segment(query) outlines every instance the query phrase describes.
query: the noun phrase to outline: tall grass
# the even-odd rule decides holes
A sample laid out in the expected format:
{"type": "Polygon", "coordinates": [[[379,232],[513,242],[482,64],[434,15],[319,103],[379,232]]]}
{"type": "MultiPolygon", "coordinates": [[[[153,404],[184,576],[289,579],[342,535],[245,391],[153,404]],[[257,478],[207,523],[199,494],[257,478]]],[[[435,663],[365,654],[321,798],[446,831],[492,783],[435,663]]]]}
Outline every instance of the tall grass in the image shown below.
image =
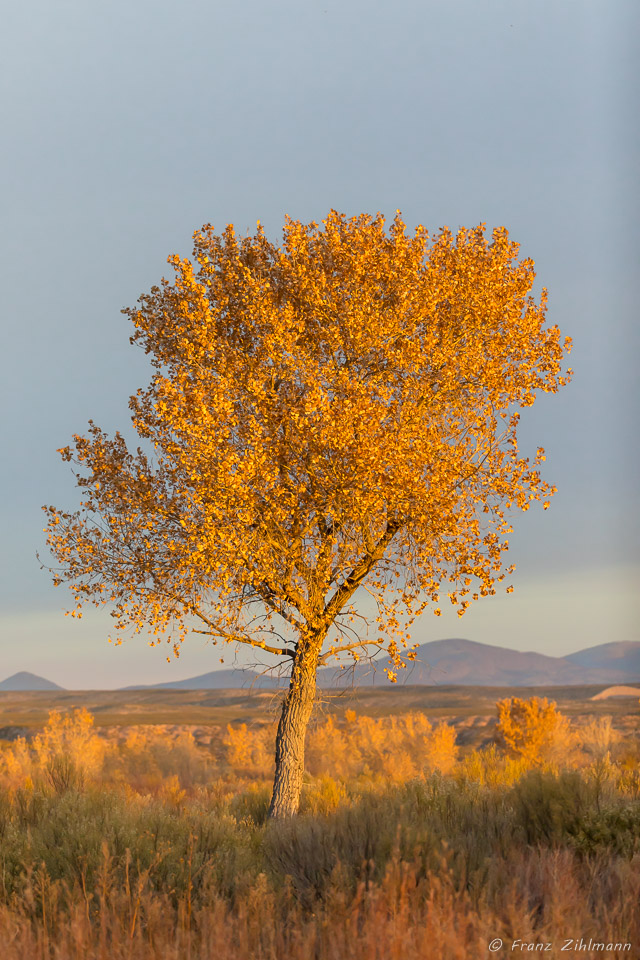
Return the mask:
{"type": "Polygon", "coordinates": [[[294,821],[259,825],[248,818],[238,821],[216,797],[203,792],[178,812],[158,798],[134,803],[120,795],[95,792],[17,795],[3,804],[0,906],[0,940],[6,960],[105,958],[320,958],[485,957],[490,940],[561,943],[574,935],[597,941],[640,943],[640,818],[624,820],[620,804],[617,836],[626,835],[626,844],[611,843],[604,829],[616,807],[600,813],[600,834],[593,834],[595,812],[588,807],[591,787],[580,779],[569,786],[559,778],[537,774],[508,791],[483,787],[461,789],[441,778],[364,794],[326,815],[303,815],[294,821]],[[528,805],[546,789],[548,813],[540,812],[532,835],[527,835],[528,805]],[[574,812],[576,793],[584,804],[583,812],[574,812]]]}
{"type": "MultiPolygon", "coordinates": [[[[350,776],[331,777],[313,753],[299,818],[281,824],[266,820],[269,786],[258,745],[265,732],[235,727],[205,752],[184,734],[173,739],[138,730],[118,746],[100,741],[87,716],[54,717],[38,740],[3,751],[0,796],[0,940],[6,960],[54,960],[210,958],[216,960],[338,958],[361,960],[483,957],[494,939],[503,939],[502,953],[513,955],[512,944],[552,945],[545,955],[560,958],[565,939],[633,945],[632,951],[611,949],[607,956],[640,956],[640,802],[628,747],[616,755],[612,738],[600,727],[568,752],[564,767],[559,766],[555,742],[553,762],[527,764],[526,758],[494,747],[436,763],[432,757],[452,740],[415,717],[389,724],[351,716],[342,724],[320,724],[325,760],[345,754],[345,745],[357,748],[350,776]],[[390,745],[404,753],[413,766],[410,777],[384,768],[390,745]]],[[[580,949],[580,956],[602,957],[602,949],[580,949]]]]}
{"type": "MultiPolygon", "coordinates": [[[[615,890],[611,889],[612,863],[584,863],[565,850],[539,850],[490,865],[482,894],[459,886],[445,858],[437,870],[427,872],[396,857],[388,863],[378,883],[359,882],[354,892],[345,890],[338,870],[326,896],[313,912],[301,907],[288,887],[276,888],[261,874],[241,898],[226,899],[209,886],[195,902],[188,887],[174,903],[168,892],[156,892],[146,877],[133,884],[118,884],[106,856],[94,890],[68,889],[40,872],[30,875],[23,902],[0,906],[0,938],[6,960],[38,960],[53,957],[76,960],[201,958],[215,960],[267,960],[352,957],[356,960],[416,960],[426,958],[464,958],[488,956],[488,943],[501,936],[508,954],[513,941],[554,944],[551,957],[560,957],[560,947],[568,936],[614,943],[638,943],[637,903],[640,892],[638,872],[627,863],[615,870],[615,890]]],[[[601,956],[598,950],[587,950],[581,956],[601,956]]],[[[622,951],[612,951],[609,956],[630,956],[622,951]]]]}

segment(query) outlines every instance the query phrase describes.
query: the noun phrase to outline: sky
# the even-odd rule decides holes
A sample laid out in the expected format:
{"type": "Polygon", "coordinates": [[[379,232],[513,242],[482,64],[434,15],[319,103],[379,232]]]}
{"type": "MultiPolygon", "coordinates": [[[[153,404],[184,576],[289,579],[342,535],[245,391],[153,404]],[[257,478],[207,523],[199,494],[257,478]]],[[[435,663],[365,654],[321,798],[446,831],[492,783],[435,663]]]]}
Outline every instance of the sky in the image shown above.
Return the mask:
{"type": "Polygon", "coordinates": [[[55,453],[92,419],[111,433],[129,424],[128,396],[149,381],[150,369],[142,352],[129,345],[129,320],[120,313],[166,274],[169,254],[190,255],[193,232],[207,222],[251,233],[260,219],[271,239],[278,240],[285,215],[318,222],[333,208],[350,215],[401,210],[409,227],[505,225],[537,267],[537,289],[549,288],[549,320],[574,339],[572,385],[522,413],[521,447],[546,447],[545,476],[559,487],[550,509],[515,516],[508,561],[515,562],[514,593],[481,600],[464,618],[423,616],[413,628],[416,643],[452,636],[559,656],[607,641],[638,640],[638,361],[639,133],[635,108],[640,10],[636,0],[438,0],[400,0],[380,6],[363,0],[134,1],[32,0],[4,11],[0,56],[3,200],[0,245],[2,340],[2,574],[0,580],[0,679],[25,669],[72,688],[107,688],[187,677],[247,659],[190,637],[178,662],[166,663],[167,647],[150,649],[139,636],[116,648],[107,643],[111,619],[89,611],[80,622],[63,617],[67,598],[39,567],[36,553],[46,554],[42,504],[73,508],[79,499],[70,470],[55,453]]]}

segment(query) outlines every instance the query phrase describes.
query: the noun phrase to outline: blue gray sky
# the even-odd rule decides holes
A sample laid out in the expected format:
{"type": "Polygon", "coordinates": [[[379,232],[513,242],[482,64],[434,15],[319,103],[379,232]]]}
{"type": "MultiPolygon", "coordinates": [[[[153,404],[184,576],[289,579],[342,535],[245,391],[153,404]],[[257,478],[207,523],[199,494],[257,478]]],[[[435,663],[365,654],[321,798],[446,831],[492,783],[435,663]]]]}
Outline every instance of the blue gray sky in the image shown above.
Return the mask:
{"type": "Polygon", "coordinates": [[[0,678],[27,669],[72,688],[107,687],[184,677],[218,667],[221,653],[196,636],[188,641],[178,662],[165,663],[166,649],[149,649],[139,637],[116,649],[106,643],[110,619],[89,612],[79,623],[63,617],[66,598],[39,569],[35,552],[44,548],[42,503],[73,507],[78,499],[72,476],[55,452],[92,418],[110,432],[128,424],[127,398],[150,377],[145,357],[129,345],[129,321],[119,312],[168,272],[166,256],[191,254],[191,233],[206,222],[253,232],[258,218],[275,240],[285,216],[318,221],[333,207],[348,214],[401,211],[410,226],[505,225],[537,264],[539,285],[550,289],[549,319],[574,339],[572,386],[523,412],[523,445],[547,447],[546,476],[560,488],[549,511],[516,516],[510,559],[517,564],[514,594],[483,600],[463,618],[423,616],[413,631],[417,642],[452,636],[558,655],[607,641],[638,639],[637,271],[639,138],[633,91],[637,89],[639,7],[634,0],[400,0],[379,6],[360,0],[237,0],[232,4],[208,0],[113,0],[103,5],[79,0],[33,0],[5,9],[1,44],[3,223],[1,243],[3,467],[0,678]]]}

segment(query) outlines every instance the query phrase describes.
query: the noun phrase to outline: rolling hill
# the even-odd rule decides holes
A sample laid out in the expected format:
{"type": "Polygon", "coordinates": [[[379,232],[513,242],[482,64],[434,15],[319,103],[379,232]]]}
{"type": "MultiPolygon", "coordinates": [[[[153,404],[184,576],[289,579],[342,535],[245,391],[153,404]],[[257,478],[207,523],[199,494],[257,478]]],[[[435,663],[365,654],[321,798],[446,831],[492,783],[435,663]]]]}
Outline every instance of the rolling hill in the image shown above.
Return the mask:
{"type": "Polygon", "coordinates": [[[598,670],[615,670],[625,674],[631,680],[631,675],[640,676],[640,642],[612,642],[581,650],[564,658],[581,667],[598,670]]]}
{"type": "MultiPolygon", "coordinates": [[[[424,685],[472,685],[519,686],[615,683],[640,680],[640,643],[607,644],[566,657],[554,657],[532,652],[522,652],[459,638],[451,638],[423,644],[416,651],[416,662],[398,674],[398,682],[424,685]],[[583,661],[579,658],[588,654],[583,661]]],[[[324,668],[319,679],[320,685],[347,684],[378,684],[388,682],[382,668],[387,664],[383,657],[375,665],[360,663],[351,671],[345,671],[344,680],[335,668],[324,668]]]]}
{"type": "MultiPolygon", "coordinates": [[[[398,682],[404,685],[439,685],[512,686],[610,684],[640,681],[640,643],[606,644],[565,657],[553,657],[533,652],[522,652],[459,638],[450,638],[424,644],[416,649],[416,663],[399,673],[398,682]],[[584,663],[578,658],[587,655],[584,663]]],[[[267,675],[261,676],[249,670],[229,669],[214,671],[192,678],[148,686],[154,689],[213,689],[238,688],[271,689],[283,686],[287,682],[267,675]]],[[[334,667],[322,668],[318,674],[318,685],[325,688],[347,686],[376,686],[389,683],[383,670],[386,660],[381,657],[375,664],[361,663],[351,669],[340,670],[334,667]]]]}
{"type": "Polygon", "coordinates": [[[122,690],[167,689],[180,689],[184,690],[207,689],[275,689],[281,685],[276,678],[266,675],[262,675],[248,669],[244,670],[235,668],[216,670],[190,678],[156,684],[140,684],[128,686],[122,690]]]}
{"type": "Polygon", "coordinates": [[[21,671],[7,678],[0,683],[0,691],[34,691],[63,690],[64,688],[46,679],[29,672],[21,671]]]}
{"type": "MultiPolygon", "coordinates": [[[[416,649],[416,662],[398,673],[398,684],[435,686],[456,685],[518,687],[558,685],[610,685],[640,682],[640,642],[620,642],[606,643],[562,657],[554,657],[533,652],[523,652],[459,638],[449,638],[423,644],[416,649]]],[[[123,690],[170,690],[277,689],[286,685],[286,680],[247,669],[232,668],[212,671],[194,677],[156,684],[138,684],[127,686],[123,690]]],[[[386,661],[383,656],[373,663],[361,663],[342,671],[334,667],[323,667],[318,674],[318,685],[325,688],[351,686],[361,687],[387,685],[388,681],[384,672],[386,661]]],[[[0,691],[58,690],[65,689],[32,673],[20,672],[0,682],[0,691]]]]}

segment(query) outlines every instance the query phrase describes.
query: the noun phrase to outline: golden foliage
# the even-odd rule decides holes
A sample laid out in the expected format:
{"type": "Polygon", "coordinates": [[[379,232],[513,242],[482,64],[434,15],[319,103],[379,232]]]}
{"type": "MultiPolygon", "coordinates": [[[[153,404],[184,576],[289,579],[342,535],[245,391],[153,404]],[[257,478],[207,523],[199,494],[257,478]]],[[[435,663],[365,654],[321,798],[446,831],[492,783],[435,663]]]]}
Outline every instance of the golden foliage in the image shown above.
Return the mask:
{"type": "Polygon", "coordinates": [[[568,751],[572,746],[572,738],[569,720],[558,712],[556,703],[535,696],[526,700],[515,697],[497,702],[498,718],[497,733],[499,740],[511,753],[520,758],[528,765],[537,765],[556,759],[560,751],[568,751]]]}
{"type": "Polygon", "coordinates": [[[108,739],[95,730],[93,716],[84,708],[63,714],[55,710],[51,711],[45,728],[29,742],[20,737],[0,753],[0,785],[12,790],[26,787],[31,790],[36,784],[52,787],[60,793],[68,788],[81,788],[90,783],[117,784],[134,793],[159,793],[177,801],[185,789],[206,781],[210,775],[212,760],[210,755],[197,746],[190,731],[180,730],[173,734],[163,725],[131,728],[124,739],[115,737],[108,739]]]}
{"type": "Polygon", "coordinates": [[[484,226],[430,236],[422,225],[408,236],[399,212],[387,233],[381,215],[348,217],[333,211],[320,226],[286,219],[281,247],[268,241],[260,225],[254,236],[239,239],[230,225],[218,236],[209,225],[196,234],[193,260],[170,257],[174,278],[152,288],[128,314],[136,328],[131,340],[146,350],[155,371],[149,386],[131,397],[132,420],[144,447],[132,452],[119,432],[112,439],[94,424],[60,453],[77,467],[83,501],[75,514],[48,507],[48,542],[58,564],[55,583],[67,582],[76,596],[75,616],[86,602],[112,605],[118,628],[160,636],[171,626],[178,644],[194,623],[216,640],[247,642],[282,656],[293,652],[278,639],[282,625],[318,659],[344,648],[356,654],[367,643],[385,643],[396,666],[406,639],[402,619],[438,602],[442,581],[449,581],[448,597],[462,615],[472,599],[497,590],[510,529],[505,511],[548,499],[555,489],[540,478],[541,447],[532,463],[517,450],[518,409],[533,404],[537,391],[556,392],[571,376],[561,368],[569,343],[555,326],[545,326],[546,291],[538,304],[532,296],[534,261],[518,258],[518,246],[501,226],[487,239],[484,226]],[[353,633],[351,598],[365,581],[381,612],[368,633],[353,633]]]}
{"type": "Polygon", "coordinates": [[[338,781],[328,774],[323,774],[303,793],[302,812],[317,815],[326,815],[337,809],[347,798],[347,791],[343,782],[338,781]]]}
{"type": "Polygon", "coordinates": [[[609,755],[613,747],[621,741],[621,734],[613,728],[610,715],[602,717],[593,718],[583,724],[576,734],[577,747],[589,757],[596,760],[603,759],[609,755]]]}
{"type": "MultiPolygon", "coordinates": [[[[498,743],[468,751],[460,758],[454,727],[443,723],[434,726],[422,712],[374,719],[347,709],[342,721],[331,715],[308,728],[306,746],[307,786],[302,807],[308,811],[328,812],[344,798],[346,783],[399,783],[427,777],[436,772],[494,788],[515,785],[531,767],[579,768],[590,778],[616,784],[617,789],[633,797],[638,797],[638,763],[633,740],[623,739],[607,716],[573,726],[549,702],[513,699],[499,703],[498,743]]],[[[159,724],[125,728],[124,732],[97,733],[91,713],[83,709],[64,714],[53,710],[44,729],[29,742],[20,738],[0,750],[0,786],[12,794],[19,789],[52,788],[59,792],[96,785],[121,787],[129,796],[159,796],[176,806],[214,782],[223,793],[251,781],[261,784],[273,774],[274,724],[229,724],[225,729],[213,728],[198,745],[191,730],[159,724]]]]}
{"type": "Polygon", "coordinates": [[[0,773],[6,785],[14,789],[19,786],[32,787],[37,780],[47,782],[60,792],[70,786],[79,786],[87,779],[95,779],[102,769],[107,747],[105,741],[98,736],[94,728],[94,717],[83,707],[65,715],[53,709],[43,731],[35,736],[29,745],[22,737],[18,739],[11,749],[3,752],[0,761],[0,773]]]}
{"type": "Polygon", "coordinates": [[[163,724],[149,727],[137,727],[128,731],[125,742],[110,758],[109,776],[142,791],[166,792],[168,780],[176,778],[177,788],[181,789],[206,780],[210,768],[209,757],[196,745],[192,732],[182,729],[173,735],[163,724]]]}
{"type": "MultiPolygon", "coordinates": [[[[89,781],[119,784],[135,793],[162,794],[179,802],[184,792],[209,781],[212,774],[230,774],[236,779],[263,779],[273,776],[273,725],[229,724],[207,751],[197,745],[190,731],[171,732],[163,725],[130,728],[120,742],[108,742],[93,730],[93,717],[84,709],[65,715],[52,711],[46,727],[30,744],[20,739],[0,753],[0,782],[14,789],[40,781],[48,782],[68,768],[74,776],[61,786],[81,786],[89,781]]],[[[454,728],[442,724],[434,728],[422,713],[376,719],[348,711],[342,724],[330,716],[307,731],[307,770],[319,782],[315,792],[325,793],[324,799],[318,795],[317,808],[330,809],[332,798],[343,794],[328,773],[342,779],[365,777],[400,782],[434,772],[451,773],[458,753],[454,728]]]]}
{"type": "MultiPolygon", "coordinates": [[[[331,716],[310,728],[307,734],[305,752],[306,768],[311,775],[321,780],[330,774],[343,780],[364,776],[387,779],[398,782],[426,775],[437,770],[443,773],[450,772],[457,758],[456,734],[452,727],[442,724],[434,728],[422,713],[376,719],[347,710],[343,723],[331,716]]],[[[265,727],[248,728],[245,723],[234,726],[229,725],[223,738],[225,761],[238,777],[269,777],[273,770],[273,728],[265,727]]]]}
{"type": "Polygon", "coordinates": [[[223,739],[223,743],[226,749],[225,754],[226,761],[233,770],[240,775],[271,775],[273,771],[273,729],[263,728],[249,730],[246,723],[242,723],[237,726],[227,725],[226,735],[223,739]]]}
{"type": "Polygon", "coordinates": [[[457,758],[456,734],[452,727],[442,724],[434,728],[423,713],[410,713],[397,717],[373,718],[346,711],[344,724],[339,725],[333,717],[328,717],[325,722],[314,727],[308,733],[306,750],[307,766],[311,774],[322,775],[330,771],[336,776],[347,778],[362,776],[382,777],[399,782],[426,775],[437,770],[443,773],[450,772],[457,758]]]}
{"type": "Polygon", "coordinates": [[[463,757],[453,773],[460,782],[468,781],[493,788],[514,786],[530,768],[522,756],[511,756],[497,749],[494,743],[484,749],[475,749],[463,757]]]}

